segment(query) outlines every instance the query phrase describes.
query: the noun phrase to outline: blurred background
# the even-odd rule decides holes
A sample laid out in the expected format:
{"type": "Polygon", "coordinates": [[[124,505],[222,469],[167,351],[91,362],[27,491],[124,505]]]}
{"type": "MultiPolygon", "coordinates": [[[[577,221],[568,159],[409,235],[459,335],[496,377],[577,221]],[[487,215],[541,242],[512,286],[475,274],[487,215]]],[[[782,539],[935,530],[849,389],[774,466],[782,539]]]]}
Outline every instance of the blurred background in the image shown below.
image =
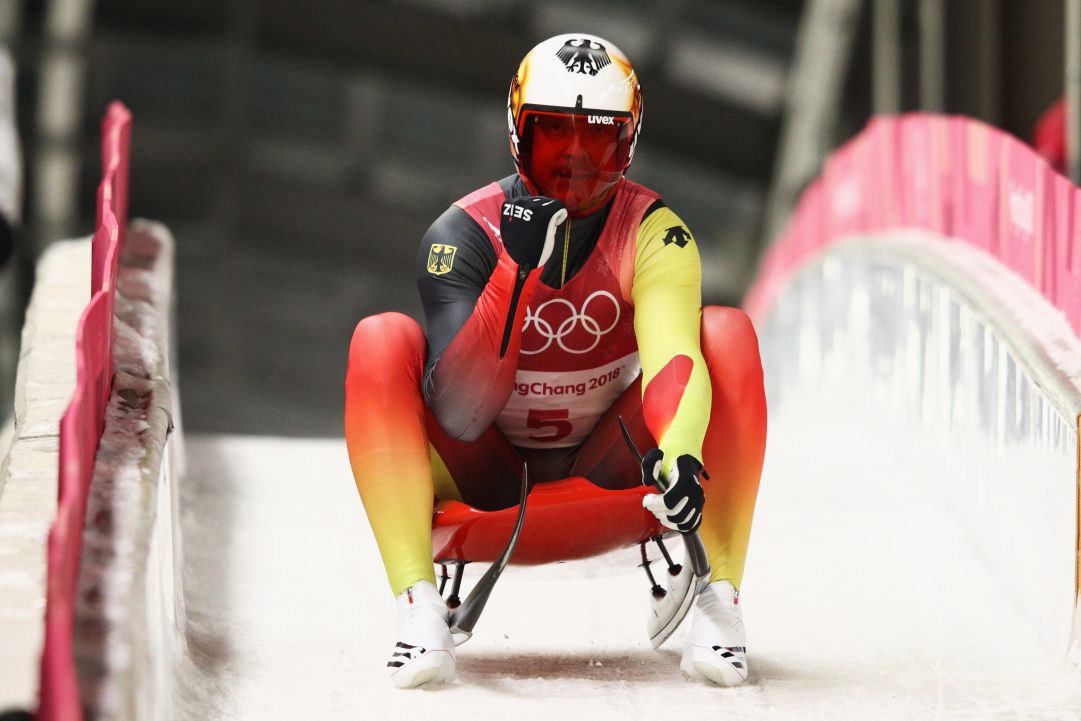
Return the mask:
{"type": "Polygon", "coordinates": [[[18,337],[36,259],[48,243],[93,232],[100,121],[109,100],[121,99],[133,113],[130,215],[166,222],[177,240],[179,370],[186,430],[318,437],[340,433],[346,353],[353,326],[364,315],[395,309],[420,317],[414,282],[415,252],[424,230],[448,204],[483,184],[513,173],[505,125],[507,85],[522,56],[538,41],[560,32],[585,31],[610,39],[631,58],[641,78],[645,100],[643,130],[629,177],[659,191],[695,232],[703,255],[705,302],[736,305],[752,280],[758,259],[829,151],[862,128],[872,114],[922,110],[972,115],[1029,140],[1039,119],[1063,94],[1064,3],[1057,0],[531,0],[0,0],[0,39],[12,63],[0,66],[0,114],[16,122],[19,142],[0,146],[0,199],[1,231],[14,240],[14,255],[0,269],[0,422],[11,413],[18,337]]]}

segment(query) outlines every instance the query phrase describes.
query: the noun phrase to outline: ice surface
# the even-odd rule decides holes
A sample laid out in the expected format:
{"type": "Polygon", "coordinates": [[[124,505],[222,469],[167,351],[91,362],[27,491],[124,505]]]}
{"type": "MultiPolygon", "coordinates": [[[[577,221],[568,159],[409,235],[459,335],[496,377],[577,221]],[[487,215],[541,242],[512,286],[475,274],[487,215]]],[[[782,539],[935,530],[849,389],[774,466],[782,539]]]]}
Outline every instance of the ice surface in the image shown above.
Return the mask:
{"type": "MultiPolygon", "coordinates": [[[[1081,716],[1081,676],[1054,649],[1041,647],[1032,629],[1005,598],[954,520],[909,482],[914,474],[934,473],[942,459],[918,452],[917,441],[870,421],[839,423],[806,406],[772,417],[767,462],[743,593],[753,683],[733,690],[685,682],[677,669],[684,627],[658,653],[651,650],[645,631],[648,587],[634,548],[576,563],[507,569],[471,641],[459,649],[457,683],[439,690],[399,691],[385,675],[385,661],[395,639],[392,597],[349,470],[343,442],[240,437],[188,437],[189,472],[181,485],[187,656],[177,665],[177,711],[180,719],[484,719],[666,719],[689,718],[740,719],[1075,719],[1081,716]]],[[[484,570],[469,567],[466,586],[484,570]]]]}

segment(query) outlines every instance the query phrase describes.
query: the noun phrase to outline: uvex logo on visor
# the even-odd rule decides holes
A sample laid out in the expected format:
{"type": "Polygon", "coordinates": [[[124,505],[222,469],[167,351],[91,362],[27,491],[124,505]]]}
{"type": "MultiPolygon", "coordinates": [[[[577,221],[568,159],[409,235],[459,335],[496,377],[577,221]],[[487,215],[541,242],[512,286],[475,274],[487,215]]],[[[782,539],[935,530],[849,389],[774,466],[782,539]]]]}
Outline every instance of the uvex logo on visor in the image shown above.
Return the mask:
{"type": "Polygon", "coordinates": [[[588,115],[588,123],[592,124],[615,125],[615,119],[610,116],[606,116],[588,115]]]}

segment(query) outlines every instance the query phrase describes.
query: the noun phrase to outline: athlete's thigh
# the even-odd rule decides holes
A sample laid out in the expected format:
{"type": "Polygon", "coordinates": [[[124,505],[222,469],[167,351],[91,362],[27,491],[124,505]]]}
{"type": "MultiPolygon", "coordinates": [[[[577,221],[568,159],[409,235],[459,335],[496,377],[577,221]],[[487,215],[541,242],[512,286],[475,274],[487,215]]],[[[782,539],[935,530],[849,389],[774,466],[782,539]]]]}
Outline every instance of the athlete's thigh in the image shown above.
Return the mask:
{"type": "Polygon", "coordinates": [[[458,440],[447,435],[429,409],[425,417],[431,449],[433,483],[436,497],[441,500],[461,500],[481,510],[495,510],[516,505],[519,499],[522,459],[494,424],[477,440],[470,442],[458,440]]]}
{"type": "Polygon", "coordinates": [[[588,438],[582,445],[571,471],[572,475],[584,476],[593,483],[604,488],[613,489],[629,488],[641,484],[641,468],[638,459],[625,441],[619,422],[620,417],[625,422],[640,453],[657,446],[646,425],[642,409],[641,376],[639,376],[622,394],[603,415],[588,438]]]}

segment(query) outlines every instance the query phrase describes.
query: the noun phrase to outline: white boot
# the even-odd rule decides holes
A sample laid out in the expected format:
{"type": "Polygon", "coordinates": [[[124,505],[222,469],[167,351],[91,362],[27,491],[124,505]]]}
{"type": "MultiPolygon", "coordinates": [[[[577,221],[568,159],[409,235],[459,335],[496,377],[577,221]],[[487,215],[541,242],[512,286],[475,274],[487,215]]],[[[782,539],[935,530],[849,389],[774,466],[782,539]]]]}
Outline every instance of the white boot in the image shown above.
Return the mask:
{"type": "Polygon", "coordinates": [[[449,683],[454,680],[456,664],[455,659],[455,645],[447,624],[448,610],[446,604],[434,586],[429,581],[421,581],[399,594],[397,601],[398,623],[398,641],[387,666],[394,684],[400,688],[414,688],[429,684],[449,683]]]}
{"type": "Polygon", "coordinates": [[[710,584],[698,597],[691,629],[686,642],[680,668],[685,675],[693,679],[706,679],[721,686],[736,686],[746,682],[748,675],[748,666],[746,656],[746,639],[738,592],[728,581],[718,581],[710,584]]]}

